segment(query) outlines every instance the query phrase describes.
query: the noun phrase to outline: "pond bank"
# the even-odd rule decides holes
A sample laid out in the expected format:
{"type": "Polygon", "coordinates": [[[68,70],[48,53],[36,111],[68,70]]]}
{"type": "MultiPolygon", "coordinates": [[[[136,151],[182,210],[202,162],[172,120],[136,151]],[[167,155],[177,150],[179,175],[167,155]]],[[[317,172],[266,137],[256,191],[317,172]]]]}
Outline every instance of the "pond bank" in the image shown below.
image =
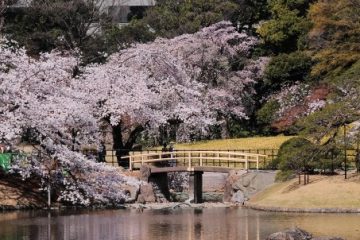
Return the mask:
{"type": "Polygon", "coordinates": [[[216,203],[212,202],[207,202],[199,204],[188,203],[178,202],[170,202],[168,203],[153,203],[141,204],[137,203],[131,204],[127,204],[124,206],[128,209],[134,209],[142,211],[145,210],[172,210],[186,208],[200,209],[211,208],[237,208],[242,207],[242,205],[235,203],[224,203],[220,202],[216,203]]]}
{"type": "Polygon", "coordinates": [[[15,179],[6,179],[6,181],[0,178],[0,210],[9,210],[32,209],[43,209],[46,205],[46,201],[40,191],[35,188],[29,187],[33,184],[30,182],[24,182],[14,178],[15,179]]]}
{"type": "Polygon", "coordinates": [[[310,183],[306,185],[299,184],[297,178],[289,181],[275,184],[257,194],[247,202],[245,204],[246,207],[253,209],[265,211],[288,212],[321,213],[360,213],[360,176],[355,174],[349,176],[349,178],[345,180],[343,175],[331,176],[323,176],[319,175],[310,177],[310,183]]]}
{"type": "Polygon", "coordinates": [[[305,213],[360,213],[360,208],[296,208],[276,207],[264,206],[248,203],[244,203],[244,207],[256,210],[274,212],[284,212],[305,213]]]}

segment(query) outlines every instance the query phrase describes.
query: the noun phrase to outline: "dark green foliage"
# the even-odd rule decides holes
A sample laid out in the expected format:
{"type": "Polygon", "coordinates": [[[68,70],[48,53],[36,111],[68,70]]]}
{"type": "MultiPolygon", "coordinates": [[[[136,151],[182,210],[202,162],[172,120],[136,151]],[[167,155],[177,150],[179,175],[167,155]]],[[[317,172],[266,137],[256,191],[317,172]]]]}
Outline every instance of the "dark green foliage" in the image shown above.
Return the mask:
{"type": "Polygon", "coordinates": [[[336,76],[329,78],[329,82],[330,81],[336,85],[340,85],[344,86],[348,84],[350,84],[354,87],[359,87],[360,85],[360,60],[356,61],[351,67],[342,72],[336,76]]]}
{"type": "Polygon", "coordinates": [[[147,24],[155,31],[156,35],[169,38],[186,33],[193,33],[204,27],[208,26],[222,20],[230,20],[238,8],[238,5],[234,2],[230,0],[197,0],[191,1],[181,0],[177,1],[169,0],[159,0],[156,6],[147,10],[143,21],[147,24]]]}
{"type": "Polygon", "coordinates": [[[275,100],[271,100],[269,101],[268,101],[257,111],[256,116],[257,123],[261,126],[262,126],[262,132],[267,135],[272,133],[273,131],[271,128],[271,123],[277,118],[276,113],[279,109],[280,108],[280,104],[275,100]]]}
{"type": "Polygon", "coordinates": [[[4,28],[5,33],[12,39],[17,40],[21,45],[25,45],[29,53],[36,54],[42,52],[49,51],[53,49],[59,44],[56,40],[61,36],[61,31],[58,26],[51,21],[49,16],[43,14],[37,13],[33,8],[29,8],[27,12],[25,9],[16,9],[12,11],[8,11],[6,17],[6,24],[4,28]]]}
{"type": "Polygon", "coordinates": [[[331,75],[347,69],[354,63],[360,59],[360,0],[338,0],[336,1],[320,0],[311,6],[308,18],[312,21],[313,26],[309,34],[309,45],[314,52],[314,58],[317,62],[312,71],[313,75],[322,76],[331,75]]]}
{"type": "Polygon", "coordinates": [[[325,145],[322,145],[317,147],[321,150],[320,153],[320,157],[317,162],[315,166],[316,166],[317,170],[323,173],[334,173],[335,169],[339,169],[342,167],[342,163],[344,159],[344,155],[342,149],[341,150],[342,145],[338,144],[329,144],[325,145]]]}
{"type": "Polygon", "coordinates": [[[254,135],[255,134],[249,120],[245,120],[229,119],[227,122],[227,126],[230,138],[236,138],[249,137],[254,135]]]}
{"type": "MultiPolygon", "coordinates": [[[[262,42],[261,46],[255,51],[253,55],[258,56],[262,54],[273,56],[265,70],[263,80],[259,81],[256,87],[259,100],[269,96],[281,90],[283,86],[290,86],[298,82],[303,82],[309,80],[313,80],[309,77],[313,64],[311,52],[307,50],[307,34],[311,28],[311,23],[307,18],[307,11],[310,5],[314,1],[310,0],[269,0],[269,6],[270,18],[261,23],[257,31],[261,38],[262,42]]],[[[268,134],[273,132],[270,125],[276,117],[272,113],[276,110],[274,102],[265,106],[259,106],[257,114],[257,122],[263,133],[268,134]]]]}
{"type": "Polygon", "coordinates": [[[278,153],[278,157],[272,162],[272,167],[280,169],[281,171],[277,176],[277,180],[283,181],[287,180],[291,177],[300,172],[304,171],[310,173],[315,172],[330,173],[334,173],[334,170],[341,168],[341,164],[343,159],[342,152],[336,145],[316,145],[304,138],[297,137],[289,140],[283,143],[280,148],[278,153]]]}
{"type": "Polygon", "coordinates": [[[238,71],[243,69],[245,65],[248,60],[249,59],[245,56],[240,55],[236,55],[229,59],[229,63],[232,71],[238,71]]]}
{"type": "Polygon", "coordinates": [[[316,144],[316,150],[318,157],[316,161],[313,165],[318,171],[333,173],[335,169],[340,168],[344,158],[342,149],[344,146],[344,127],[358,118],[358,114],[352,106],[344,101],[340,101],[340,102],[327,105],[325,108],[306,117],[297,123],[302,129],[301,133],[312,139],[316,144]]]}
{"type": "Polygon", "coordinates": [[[129,24],[120,28],[111,24],[104,28],[104,36],[108,51],[109,53],[114,52],[121,48],[125,48],[135,42],[142,43],[149,42],[155,40],[155,34],[151,30],[148,25],[146,25],[143,21],[137,20],[132,20],[129,24]]]}
{"type": "Polygon", "coordinates": [[[279,0],[271,0],[270,5],[271,19],[263,23],[258,30],[258,32],[263,39],[265,43],[271,47],[273,51],[277,53],[282,52],[289,52],[297,50],[304,46],[304,37],[311,28],[311,24],[309,20],[305,17],[306,10],[309,6],[310,0],[295,0],[291,1],[279,0]]]}
{"type": "Polygon", "coordinates": [[[289,171],[287,170],[296,171],[307,170],[314,169],[314,164],[319,158],[317,149],[316,149],[315,145],[308,140],[303,138],[296,137],[286,141],[281,146],[278,153],[278,157],[272,162],[273,166],[283,171],[289,171]]]}
{"type": "Polygon", "coordinates": [[[307,10],[309,9],[310,4],[314,2],[314,0],[271,0],[271,6],[275,6],[277,4],[287,7],[288,9],[292,11],[296,10],[300,16],[304,16],[307,14],[307,10]]]}
{"type": "Polygon", "coordinates": [[[233,23],[237,23],[238,26],[240,31],[244,30],[250,33],[255,33],[256,29],[255,31],[254,25],[255,25],[262,20],[267,19],[270,15],[269,11],[268,10],[268,1],[266,0],[237,0],[236,3],[238,4],[238,8],[233,15],[232,14],[231,20],[233,23]]]}
{"type": "Polygon", "coordinates": [[[26,48],[29,54],[36,55],[42,52],[48,52],[55,48],[62,49],[73,49],[78,48],[82,51],[84,58],[84,62],[100,61],[104,58],[101,53],[105,50],[102,37],[96,34],[89,34],[89,32],[96,30],[97,27],[90,24],[97,23],[100,25],[109,20],[104,15],[100,13],[98,7],[95,2],[80,0],[33,0],[27,9],[15,9],[6,12],[6,23],[4,27],[5,33],[11,38],[17,41],[26,48]]]}
{"type": "Polygon", "coordinates": [[[265,81],[265,85],[266,85],[273,90],[279,90],[283,84],[290,85],[297,81],[302,81],[306,80],[311,69],[312,63],[311,57],[306,54],[307,53],[297,51],[289,54],[280,54],[273,58],[272,59],[266,68],[264,77],[265,81]]]}
{"type": "Polygon", "coordinates": [[[209,126],[209,132],[205,138],[206,140],[217,139],[221,139],[222,137],[222,126],[218,125],[211,125],[213,126],[209,126]]]}
{"type": "Polygon", "coordinates": [[[360,104],[359,106],[360,96],[360,60],[359,60],[351,66],[351,67],[344,71],[342,71],[334,76],[326,78],[326,81],[330,83],[335,90],[337,88],[342,90],[335,91],[337,92],[334,95],[334,101],[341,101],[339,100],[345,101],[351,106],[355,109],[360,110],[360,104]]]}
{"type": "Polygon", "coordinates": [[[334,143],[339,133],[339,131],[343,126],[352,122],[358,118],[358,113],[347,104],[343,102],[338,103],[330,104],[321,110],[314,113],[306,117],[297,123],[303,129],[302,133],[312,138],[318,144],[326,145],[332,143],[334,143]]]}
{"type": "Polygon", "coordinates": [[[144,17],[147,7],[141,6],[131,6],[130,9],[130,13],[128,15],[128,21],[139,19],[142,19],[144,17]]]}

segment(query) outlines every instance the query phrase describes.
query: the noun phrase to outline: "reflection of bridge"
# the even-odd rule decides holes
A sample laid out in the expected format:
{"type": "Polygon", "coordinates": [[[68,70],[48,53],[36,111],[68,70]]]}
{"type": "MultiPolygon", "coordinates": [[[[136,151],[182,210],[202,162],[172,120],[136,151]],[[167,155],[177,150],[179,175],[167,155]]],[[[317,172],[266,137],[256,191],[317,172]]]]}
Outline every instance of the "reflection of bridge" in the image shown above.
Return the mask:
{"type": "Polygon", "coordinates": [[[203,172],[224,172],[226,173],[233,169],[259,169],[260,167],[265,168],[265,163],[266,155],[250,153],[223,151],[172,151],[170,152],[156,152],[135,154],[125,157],[129,159],[129,169],[131,170],[138,169],[145,165],[150,168],[150,174],[165,174],[169,172],[190,172],[194,177],[194,203],[202,203],[202,176],[203,172]]]}

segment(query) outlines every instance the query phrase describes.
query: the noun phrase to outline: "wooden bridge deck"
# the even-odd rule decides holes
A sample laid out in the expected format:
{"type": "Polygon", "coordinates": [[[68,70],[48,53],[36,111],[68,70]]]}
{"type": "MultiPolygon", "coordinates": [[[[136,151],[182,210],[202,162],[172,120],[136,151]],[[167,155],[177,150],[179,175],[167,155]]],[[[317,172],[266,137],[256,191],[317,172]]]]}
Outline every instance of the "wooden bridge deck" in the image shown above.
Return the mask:
{"type": "Polygon", "coordinates": [[[153,173],[175,172],[193,172],[197,171],[204,172],[214,172],[227,173],[233,169],[226,167],[225,167],[199,166],[197,166],[190,168],[184,166],[168,167],[157,167],[151,166],[150,168],[150,172],[153,173]]]}
{"type": "Polygon", "coordinates": [[[157,152],[131,155],[127,157],[129,160],[129,169],[132,170],[136,168],[139,168],[143,165],[150,165],[153,173],[158,172],[179,172],[184,171],[193,172],[197,171],[206,172],[228,172],[232,169],[259,169],[260,164],[265,165],[265,160],[267,156],[262,154],[220,151],[175,151],[173,152],[157,152]]]}

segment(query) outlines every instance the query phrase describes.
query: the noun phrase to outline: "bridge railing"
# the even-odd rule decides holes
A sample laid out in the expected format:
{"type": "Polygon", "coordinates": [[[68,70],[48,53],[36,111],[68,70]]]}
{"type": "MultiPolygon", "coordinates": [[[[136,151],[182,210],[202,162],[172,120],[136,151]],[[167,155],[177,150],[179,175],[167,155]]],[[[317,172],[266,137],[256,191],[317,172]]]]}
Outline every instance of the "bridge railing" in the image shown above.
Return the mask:
{"type": "Polygon", "coordinates": [[[197,166],[203,167],[204,166],[213,166],[233,168],[238,168],[245,169],[254,168],[258,169],[265,164],[266,155],[253,153],[234,152],[224,151],[173,151],[169,152],[156,152],[137,154],[130,155],[126,157],[129,161],[129,169],[132,170],[135,168],[139,168],[141,165],[148,164],[152,164],[159,167],[166,166],[170,167],[173,166],[185,166],[190,170],[192,167],[197,166]]]}
{"type": "MultiPolygon", "coordinates": [[[[150,153],[160,153],[164,151],[157,149],[136,150],[124,149],[107,149],[105,154],[102,156],[107,164],[115,167],[118,166],[118,156],[121,156],[121,160],[125,166],[129,167],[129,157],[126,158],[127,155],[136,155],[150,153]]],[[[190,149],[192,150],[184,149],[175,149],[174,152],[183,151],[196,151],[196,152],[200,151],[204,152],[205,151],[228,152],[247,153],[251,153],[264,155],[268,156],[265,158],[261,158],[260,168],[265,169],[269,168],[269,163],[277,157],[278,149],[225,149],[227,150],[221,149],[214,149],[210,150],[198,149],[190,149]]]]}

